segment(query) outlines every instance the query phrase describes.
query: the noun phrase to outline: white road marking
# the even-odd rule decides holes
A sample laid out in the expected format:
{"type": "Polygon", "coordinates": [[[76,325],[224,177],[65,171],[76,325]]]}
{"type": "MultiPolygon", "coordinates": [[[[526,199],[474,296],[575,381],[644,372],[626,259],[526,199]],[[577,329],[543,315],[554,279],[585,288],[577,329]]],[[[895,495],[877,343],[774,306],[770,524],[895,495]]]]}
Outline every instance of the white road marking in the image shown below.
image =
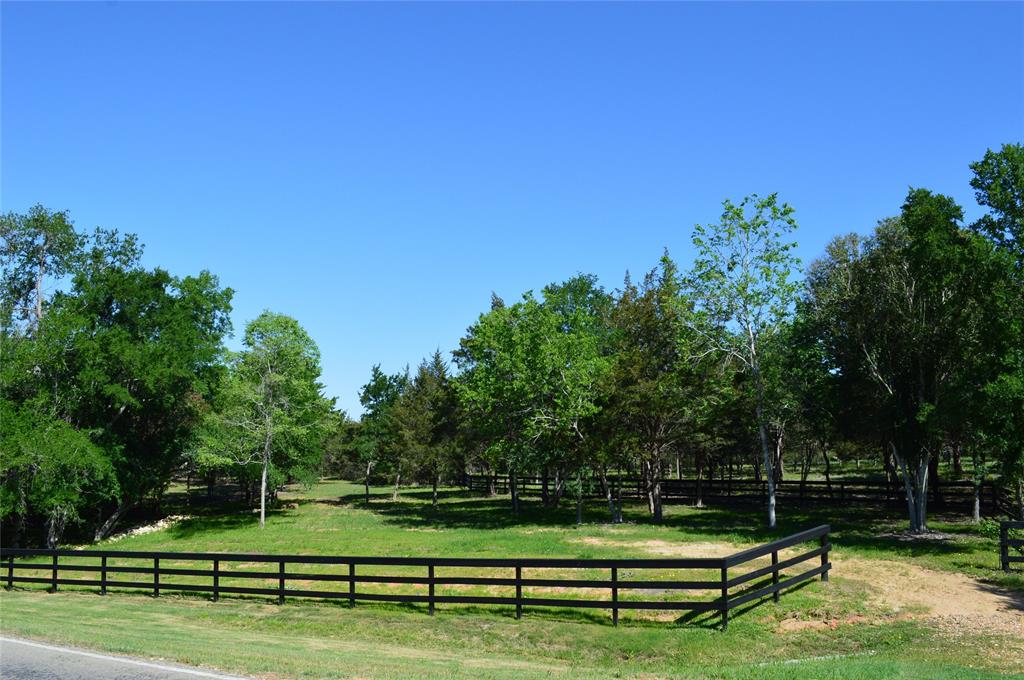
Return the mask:
{"type": "Polygon", "coordinates": [[[212,678],[218,680],[247,680],[239,676],[234,676],[205,671],[136,660],[122,657],[90,652],[0,636],[0,642],[18,644],[47,650],[76,655],[97,659],[150,668],[168,672],[172,672],[199,677],[212,678]]]}

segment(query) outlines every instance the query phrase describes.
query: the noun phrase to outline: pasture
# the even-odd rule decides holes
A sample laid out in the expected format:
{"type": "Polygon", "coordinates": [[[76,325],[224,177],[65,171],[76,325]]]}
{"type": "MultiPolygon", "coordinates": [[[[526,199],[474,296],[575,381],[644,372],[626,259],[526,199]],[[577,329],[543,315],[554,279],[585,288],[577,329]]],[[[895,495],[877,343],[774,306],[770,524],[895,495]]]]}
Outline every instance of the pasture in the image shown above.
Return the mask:
{"type": "MultiPolygon", "coordinates": [[[[774,533],[762,528],[758,509],[732,510],[669,505],[662,525],[650,523],[644,506],[627,504],[623,525],[605,524],[607,511],[598,501],[585,505],[583,525],[575,526],[575,508],[543,509],[527,500],[518,519],[507,513],[507,497],[488,498],[457,489],[444,489],[437,509],[430,505],[430,489],[407,489],[393,502],[389,489],[377,488],[366,505],[359,485],[327,479],[309,489],[289,488],[261,531],[254,514],[238,506],[186,504],[173,489],[163,510],[173,519],[139,528],[92,547],[97,549],[323,555],[610,559],[720,556],[826,522],[833,524],[831,582],[811,581],[785,593],[777,604],[769,599],[731,616],[728,632],[718,631],[716,618],[661,611],[624,611],[616,628],[608,611],[528,607],[521,621],[510,606],[444,605],[431,618],[425,605],[330,602],[290,598],[283,607],[272,597],[227,596],[214,603],[205,595],[162,592],[159,598],[115,589],[100,598],[95,589],[62,587],[56,595],[43,592],[45,586],[18,587],[1,595],[3,627],[8,633],[270,677],[542,677],[556,671],[570,677],[936,677],[982,678],[1024,671],[1024,578],[999,571],[998,533],[989,524],[971,525],[959,517],[935,517],[931,538],[907,539],[901,521],[870,509],[784,508],[774,533]]],[[[413,592],[414,584],[376,584],[388,592],[413,592]]],[[[572,597],[586,594],[539,588],[534,595],[572,597]]],[[[462,592],[488,595],[495,588],[481,585],[462,592]]],[[[557,570],[546,570],[545,577],[565,577],[557,570]]],[[[308,565],[313,574],[329,566],[308,565]]]]}

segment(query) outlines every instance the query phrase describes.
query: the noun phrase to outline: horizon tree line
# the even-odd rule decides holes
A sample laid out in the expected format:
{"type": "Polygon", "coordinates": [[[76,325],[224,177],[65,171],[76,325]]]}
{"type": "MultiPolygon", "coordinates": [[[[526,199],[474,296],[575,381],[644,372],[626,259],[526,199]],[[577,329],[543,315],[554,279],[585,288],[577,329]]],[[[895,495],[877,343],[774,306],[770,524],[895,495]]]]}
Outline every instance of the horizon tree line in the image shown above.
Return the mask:
{"type": "Polygon", "coordinates": [[[448,361],[438,348],[416,367],[390,376],[375,365],[359,396],[365,413],[352,421],[323,395],[319,349],[294,318],[267,311],[246,325],[241,352],[227,351],[232,292],[208,272],[182,277],[141,265],[142,246],[134,235],[105,230],[78,232],[67,214],[40,207],[2,216],[3,259],[0,352],[0,517],[5,542],[40,541],[56,546],[68,526],[102,540],[135,508],[162,499],[175,476],[235,479],[264,524],[267,505],[287,481],[311,482],[326,470],[362,481],[367,501],[371,482],[389,481],[396,499],[402,483],[429,484],[436,505],[440,486],[460,483],[469,470],[509,476],[511,512],[521,512],[520,477],[537,475],[544,480],[542,502],[550,508],[575,499],[578,522],[586,489],[600,488],[612,522],[622,521],[621,489],[610,480],[621,473],[639,476],[652,521],[663,519],[661,483],[686,463],[699,483],[740,463],[765,484],[767,525],[776,522],[775,485],[794,467],[805,479],[813,457],[826,465],[849,452],[873,452],[892,483],[901,485],[911,531],[927,531],[927,504],[939,480],[939,458],[968,461],[977,496],[984,478],[997,478],[1024,505],[1024,146],[1009,143],[972,164],[972,189],[986,213],[970,225],[951,197],[911,188],[897,215],[880,220],[871,233],[838,235],[802,273],[794,253],[795,211],[774,194],[724,202],[719,222],[693,228],[695,261],[684,270],[665,252],[650,271],[610,292],[585,273],[506,302],[498,296],[468,329],[448,361]]]}

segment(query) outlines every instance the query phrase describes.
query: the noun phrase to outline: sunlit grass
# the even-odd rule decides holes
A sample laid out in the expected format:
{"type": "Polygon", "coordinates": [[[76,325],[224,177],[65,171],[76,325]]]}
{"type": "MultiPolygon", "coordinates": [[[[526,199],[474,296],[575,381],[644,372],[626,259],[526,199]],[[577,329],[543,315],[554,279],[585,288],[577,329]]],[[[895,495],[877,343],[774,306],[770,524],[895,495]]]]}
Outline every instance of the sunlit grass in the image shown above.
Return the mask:
{"type": "MultiPolygon", "coordinates": [[[[483,498],[447,488],[437,509],[429,504],[429,490],[406,489],[393,504],[389,489],[375,487],[370,504],[363,503],[361,485],[332,480],[284,494],[261,531],[253,513],[240,507],[174,506],[173,513],[192,516],[160,531],[108,541],[96,547],[137,551],[179,551],[370,556],[537,557],[592,558],[719,555],[829,521],[834,526],[834,571],[830,584],[814,582],[783,595],[780,603],[765,602],[732,615],[728,633],[717,631],[717,616],[680,617],[678,613],[622,614],[622,625],[614,628],[606,610],[527,608],[521,621],[515,620],[513,607],[438,605],[435,617],[426,616],[426,605],[375,604],[293,599],[278,607],[272,597],[224,597],[214,604],[207,595],[161,592],[159,599],[138,591],[96,596],[96,587],[45,594],[43,585],[4,593],[0,599],[0,622],[5,633],[62,641],[112,651],[210,665],[233,672],[292,677],[519,677],[678,677],[711,678],[984,678],[1001,669],[1024,669],[1024,660],[996,652],[1002,643],[978,631],[964,631],[953,646],[923,623],[902,619],[869,607],[865,582],[843,576],[843,556],[912,561],[936,569],[964,572],[1019,589],[1021,578],[1000,575],[995,538],[958,518],[933,519],[932,526],[954,537],[942,540],[905,542],[890,534],[902,530],[902,521],[865,510],[847,510],[833,517],[827,509],[780,508],[780,527],[768,532],[757,509],[728,510],[667,506],[663,525],[650,524],[643,503],[628,504],[624,525],[606,524],[607,509],[597,501],[586,506],[583,526],[576,526],[574,507],[547,510],[528,500],[519,519],[510,515],[507,498],[483,498]],[[834,625],[780,633],[781,620],[829,621],[834,625]]],[[[359,591],[413,592],[423,586],[360,584],[359,591]]],[[[596,571],[551,570],[543,574],[577,578],[607,578],[596,571]]],[[[344,566],[298,565],[288,571],[322,573],[344,566]]],[[[165,560],[160,567],[209,568],[207,564],[165,560]]],[[[165,576],[161,584],[195,582],[193,577],[165,576]]],[[[421,574],[422,568],[386,568],[387,573],[421,574]]],[[[347,584],[316,581],[315,588],[347,589],[347,584]]],[[[272,571],[277,565],[247,565],[246,569],[272,571]]],[[[715,597],[717,593],[686,593],[684,597],[715,597]]],[[[599,592],[581,591],[579,597],[603,597],[599,592]]],[[[479,574],[497,575],[501,570],[477,570],[479,574]]],[[[643,578],[669,578],[653,571],[643,578]]]]}

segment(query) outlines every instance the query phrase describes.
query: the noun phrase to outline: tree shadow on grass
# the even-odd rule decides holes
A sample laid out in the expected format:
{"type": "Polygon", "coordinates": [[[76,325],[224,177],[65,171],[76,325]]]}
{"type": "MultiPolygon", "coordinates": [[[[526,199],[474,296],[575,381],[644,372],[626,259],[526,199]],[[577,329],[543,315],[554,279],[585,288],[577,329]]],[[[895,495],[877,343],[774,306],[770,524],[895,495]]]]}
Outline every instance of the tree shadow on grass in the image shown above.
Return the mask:
{"type": "MultiPolygon", "coordinates": [[[[236,512],[228,514],[205,515],[186,519],[169,526],[165,531],[173,540],[184,540],[198,537],[203,534],[224,532],[239,529],[252,528],[258,525],[258,517],[247,509],[240,509],[236,512]]],[[[268,516],[281,515],[285,514],[289,511],[279,509],[268,512],[268,516]]]]}

